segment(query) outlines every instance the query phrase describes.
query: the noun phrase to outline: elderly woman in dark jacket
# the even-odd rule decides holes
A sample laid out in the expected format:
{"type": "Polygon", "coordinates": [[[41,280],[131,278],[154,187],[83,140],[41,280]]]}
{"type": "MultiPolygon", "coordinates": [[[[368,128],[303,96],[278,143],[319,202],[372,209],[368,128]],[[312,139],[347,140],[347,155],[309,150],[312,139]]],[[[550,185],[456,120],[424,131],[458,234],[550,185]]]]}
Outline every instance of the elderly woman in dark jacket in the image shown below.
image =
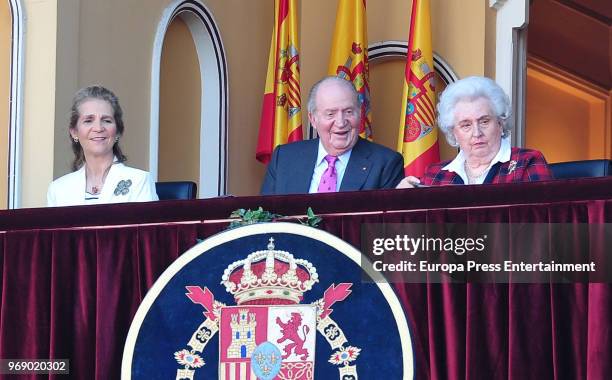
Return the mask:
{"type": "Polygon", "coordinates": [[[525,182],[553,179],[542,152],[536,150],[511,147],[509,135],[511,130],[509,120],[511,108],[509,99],[501,87],[489,78],[473,76],[458,81],[448,86],[442,94],[437,106],[439,128],[444,133],[449,144],[460,148],[459,154],[453,160],[429,165],[421,179],[412,176],[406,177],[396,188],[409,188],[421,185],[471,184],[525,182]]]}

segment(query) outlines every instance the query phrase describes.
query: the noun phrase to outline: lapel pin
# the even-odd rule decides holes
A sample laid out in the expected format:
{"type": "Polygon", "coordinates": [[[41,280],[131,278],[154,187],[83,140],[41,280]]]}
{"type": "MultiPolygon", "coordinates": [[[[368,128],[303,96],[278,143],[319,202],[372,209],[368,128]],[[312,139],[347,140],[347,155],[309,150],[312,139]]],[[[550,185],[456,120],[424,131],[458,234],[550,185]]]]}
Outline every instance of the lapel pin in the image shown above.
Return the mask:
{"type": "Polygon", "coordinates": [[[513,160],[511,161],[510,161],[508,169],[508,174],[512,173],[516,168],[517,162],[518,161],[513,160]]]}
{"type": "Polygon", "coordinates": [[[119,195],[125,195],[129,193],[129,188],[132,184],[131,178],[127,180],[121,180],[117,185],[117,186],[114,191],[114,195],[118,196],[119,195]]]}

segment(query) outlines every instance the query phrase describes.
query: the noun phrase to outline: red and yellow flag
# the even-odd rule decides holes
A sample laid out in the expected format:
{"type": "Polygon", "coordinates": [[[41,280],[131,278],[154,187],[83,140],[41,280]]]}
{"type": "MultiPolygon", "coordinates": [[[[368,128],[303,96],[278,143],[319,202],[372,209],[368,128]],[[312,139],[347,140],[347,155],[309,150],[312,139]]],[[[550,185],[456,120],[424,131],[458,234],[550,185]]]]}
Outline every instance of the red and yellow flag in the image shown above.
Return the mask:
{"type": "Polygon", "coordinates": [[[372,134],[370,99],[368,53],[366,6],[366,0],[338,0],[337,12],[335,28],[329,63],[328,74],[344,78],[352,82],[358,92],[361,105],[361,115],[360,136],[372,140],[372,134]]]}
{"type": "Polygon", "coordinates": [[[434,69],[431,36],[430,0],[413,0],[412,10],[402,103],[402,109],[398,140],[398,150],[404,157],[405,175],[421,176],[429,164],[439,161],[438,131],[435,125],[436,114],[435,109],[436,102],[434,69]]]}
{"type": "Polygon", "coordinates": [[[285,143],[303,140],[301,107],[299,63],[299,54],[297,12],[297,0],[275,0],[275,23],[271,43],[265,89],[256,155],[257,160],[263,163],[268,163],[275,147],[285,143]]]}

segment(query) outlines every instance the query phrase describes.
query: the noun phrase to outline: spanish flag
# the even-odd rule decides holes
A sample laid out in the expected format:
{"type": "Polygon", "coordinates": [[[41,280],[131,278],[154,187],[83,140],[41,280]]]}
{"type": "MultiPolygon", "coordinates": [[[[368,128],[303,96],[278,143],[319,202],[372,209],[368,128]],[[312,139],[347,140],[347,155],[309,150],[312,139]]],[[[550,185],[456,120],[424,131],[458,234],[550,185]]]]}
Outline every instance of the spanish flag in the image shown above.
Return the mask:
{"type": "Polygon", "coordinates": [[[301,108],[299,63],[299,54],[297,12],[297,0],[275,0],[275,21],[271,43],[265,89],[256,155],[257,160],[263,163],[268,163],[275,147],[285,143],[303,140],[301,108]]]}
{"type": "Polygon", "coordinates": [[[331,50],[328,72],[329,75],[340,77],[352,81],[359,94],[359,98],[361,105],[361,115],[360,136],[372,140],[372,134],[369,79],[367,28],[366,7],[366,0],[338,0],[334,37],[331,50]]]}
{"type": "Polygon", "coordinates": [[[431,37],[430,0],[413,0],[408,48],[402,102],[402,109],[398,140],[398,150],[404,157],[406,175],[421,176],[429,164],[439,161],[438,132],[435,126],[435,107],[436,103],[435,82],[431,37]]]}

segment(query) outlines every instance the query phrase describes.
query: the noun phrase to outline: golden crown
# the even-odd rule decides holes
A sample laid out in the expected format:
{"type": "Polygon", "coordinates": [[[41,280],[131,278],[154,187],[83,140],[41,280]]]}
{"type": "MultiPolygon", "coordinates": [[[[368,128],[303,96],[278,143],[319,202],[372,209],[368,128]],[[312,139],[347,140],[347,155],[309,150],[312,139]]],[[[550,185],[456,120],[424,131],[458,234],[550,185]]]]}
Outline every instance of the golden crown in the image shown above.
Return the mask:
{"type": "Polygon", "coordinates": [[[300,259],[295,259],[291,253],[275,249],[274,238],[270,238],[267,250],[254,251],[244,259],[232,263],[225,269],[221,283],[225,286],[227,291],[233,295],[238,305],[247,304],[297,304],[303,299],[303,293],[311,289],[314,283],[318,282],[318,275],[314,266],[306,260],[300,259]]]}

